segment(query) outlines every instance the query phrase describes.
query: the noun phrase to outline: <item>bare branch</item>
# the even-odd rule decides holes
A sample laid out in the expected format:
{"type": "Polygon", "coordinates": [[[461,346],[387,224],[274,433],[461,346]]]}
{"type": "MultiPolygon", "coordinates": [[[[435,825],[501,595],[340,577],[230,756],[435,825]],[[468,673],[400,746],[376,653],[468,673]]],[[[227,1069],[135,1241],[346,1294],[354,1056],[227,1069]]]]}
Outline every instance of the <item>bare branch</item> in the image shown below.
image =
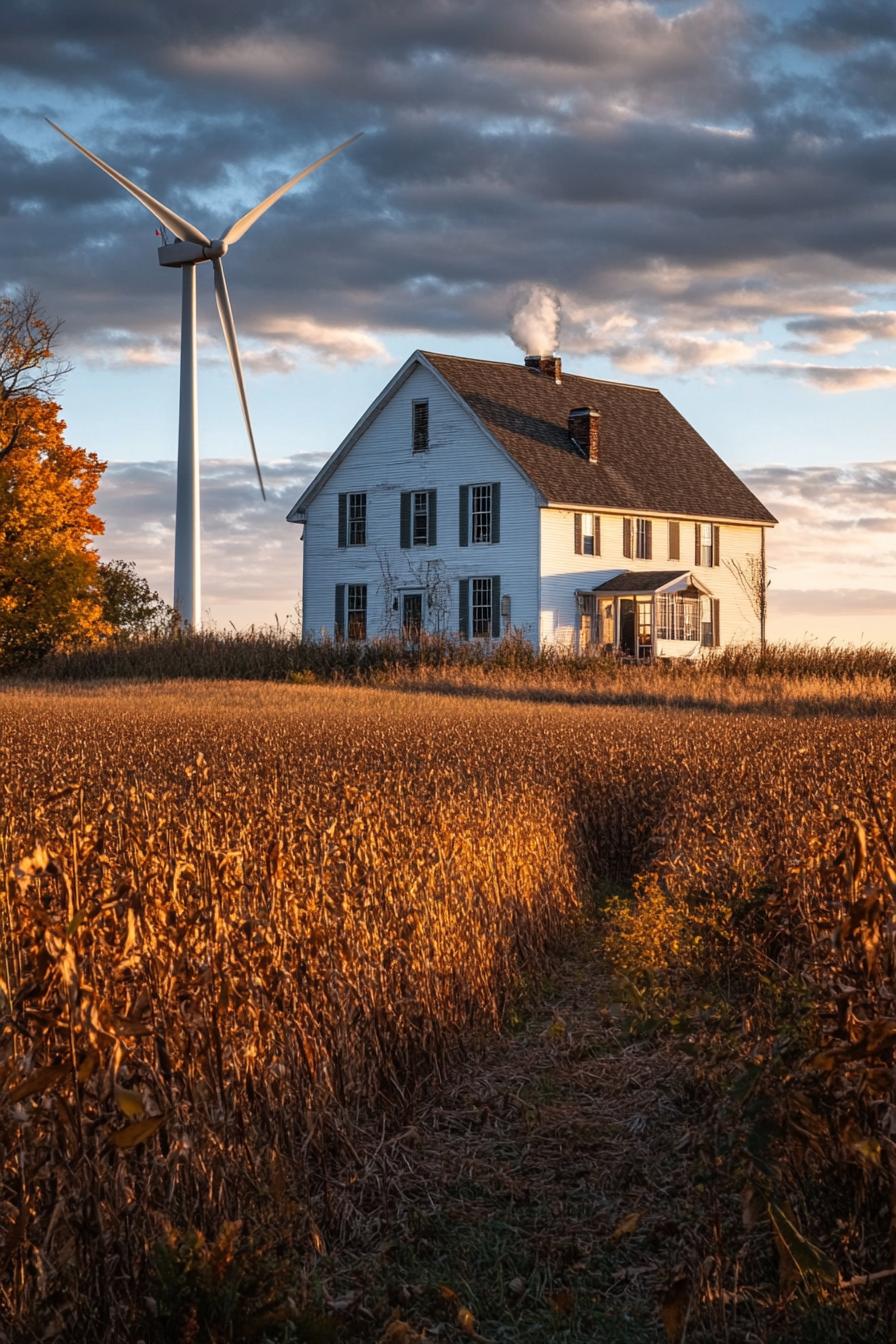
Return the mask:
{"type": "Polygon", "coordinates": [[[55,357],[53,347],[63,324],[59,320],[49,321],[41,310],[39,297],[35,291],[23,288],[16,295],[0,297],[0,462],[11,453],[17,441],[28,400],[47,400],[61,379],[69,372],[71,366],[55,357]]]}

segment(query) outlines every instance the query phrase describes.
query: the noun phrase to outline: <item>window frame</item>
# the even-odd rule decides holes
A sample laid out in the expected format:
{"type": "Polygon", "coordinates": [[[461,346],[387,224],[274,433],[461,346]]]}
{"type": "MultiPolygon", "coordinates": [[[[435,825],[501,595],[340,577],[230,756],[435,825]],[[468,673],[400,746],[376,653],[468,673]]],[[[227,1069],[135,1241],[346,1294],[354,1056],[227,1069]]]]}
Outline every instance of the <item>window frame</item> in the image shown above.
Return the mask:
{"type": "Polygon", "coordinates": [[[357,491],[355,492],[346,492],[346,546],[367,546],[367,491],[357,491]],[[361,501],[360,512],[353,516],[356,501],[361,501]],[[360,533],[360,538],[356,534],[356,527],[360,533]]]}
{"type": "Polygon", "coordinates": [[[700,532],[700,566],[712,567],[714,562],[714,528],[711,522],[699,522],[700,532]]]}
{"type": "Polygon", "coordinates": [[[431,491],[427,490],[411,491],[410,528],[411,547],[426,546],[430,544],[429,536],[430,530],[430,514],[431,510],[430,499],[431,491]],[[422,519],[423,525],[423,534],[422,539],[418,537],[417,532],[418,519],[422,519]],[[418,509],[418,503],[422,499],[422,509],[418,509]]]}
{"type": "Polygon", "coordinates": [[[634,520],[634,529],[633,544],[634,558],[642,560],[652,560],[652,520],[646,517],[636,516],[634,520]]]}
{"type": "Polygon", "coordinates": [[[470,485],[470,541],[472,545],[488,545],[492,543],[494,510],[493,505],[493,483],[482,483],[470,485]],[[480,530],[488,535],[477,535],[477,519],[480,530]],[[487,498],[487,510],[482,507],[483,498],[487,498]],[[477,495],[480,506],[477,510],[477,495]]]}
{"type": "Polygon", "coordinates": [[[469,605],[470,639],[492,638],[493,608],[493,576],[474,576],[470,578],[469,605]],[[481,588],[479,594],[480,600],[477,604],[477,585],[484,585],[487,593],[487,605],[483,601],[481,588]],[[482,612],[486,613],[484,624],[484,629],[477,629],[477,619],[482,623],[482,612]]]}
{"type": "Polygon", "coordinates": [[[351,641],[363,641],[367,640],[368,585],[364,583],[347,583],[345,590],[345,599],[346,603],[345,618],[346,638],[351,641]]]}

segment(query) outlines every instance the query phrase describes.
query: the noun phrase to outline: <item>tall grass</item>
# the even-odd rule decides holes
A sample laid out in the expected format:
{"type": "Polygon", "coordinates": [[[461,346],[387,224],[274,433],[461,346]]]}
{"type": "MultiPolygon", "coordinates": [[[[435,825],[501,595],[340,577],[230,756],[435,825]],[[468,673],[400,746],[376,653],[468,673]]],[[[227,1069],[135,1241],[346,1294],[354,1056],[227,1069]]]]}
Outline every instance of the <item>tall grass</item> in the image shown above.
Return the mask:
{"type": "Polygon", "coordinates": [[[558,700],[570,704],[661,706],[725,711],[814,715],[821,713],[896,714],[896,650],[871,647],[855,648],[773,645],[763,653],[751,646],[712,651],[698,661],[664,660],[648,666],[597,653],[583,656],[552,646],[537,652],[517,634],[492,644],[430,637],[413,646],[394,639],[357,643],[302,640],[291,627],[240,632],[181,632],[161,639],[121,641],[50,658],[14,674],[15,682],[70,683],[138,680],[229,679],[363,685],[432,691],[443,694],[558,700]]]}

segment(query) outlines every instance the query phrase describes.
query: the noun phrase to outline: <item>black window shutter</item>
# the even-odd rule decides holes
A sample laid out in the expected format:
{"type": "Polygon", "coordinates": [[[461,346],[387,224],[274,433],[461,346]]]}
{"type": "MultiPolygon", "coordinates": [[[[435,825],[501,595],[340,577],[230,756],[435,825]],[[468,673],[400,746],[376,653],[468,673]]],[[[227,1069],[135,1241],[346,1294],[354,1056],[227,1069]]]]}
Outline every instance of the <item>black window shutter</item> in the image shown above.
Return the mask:
{"type": "Polygon", "coordinates": [[[720,600],[715,597],[712,601],[712,621],[713,627],[712,636],[713,647],[720,647],[720,600]]]}
{"type": "Polygon", "coordinates": [[[469,518],[469,487],[462,484],[459,488],[459,545],[465,548],[468,544],[469,518]]]}
{"type": "Polygon", "coordinates": [[[578,555],[583,554],[582,541],[582,515],[578,512],[574,514],[574,553],[578,555]]]}
{"type": "Polygon", "coordinates": [[[343,548],[347,546],[347,495],[341,492],[338,497],[338,547],[343,548]]]}
{"type": "Polygon", "coordinates": [[[678,521],[669,521],[668,552],[669,560],[677,560],[680,558],[680,529],[678,521]]]}
{"type": "Polygon", "coordinates": [[[600,528],[601,520],[599,515],[593,515],[594,554],[597,556],[601,554],[601,535],[600,528]]]}
{"type": "Polygon", "coordinates": [[[629,517],[623,517],[623,556],[627,558],[632,558],[632,519],[629,517]]]}
{"type": "Polygon", "coordinates": [[[459,582],[459,634],[462,639],[467,639],[469,636],[469,579],[461,579],[459,582]]]}
{"type": "Polygon", "coordinates": [[[500,638],[501,632],[501,583],[500,576],[493,576],[491,581],[492,613],[492,637],[496,639],[500,638]]]}
{"type": "Polygon", "coordinates": [[[345,616],[345,584],[336,584],[335,590],[334,638],[341,641],[344,638],[345,616]]]}
{"type": "Polygon", "coordinates": [[[428,492],[428,544],[433,547],[437,542],[437,493],[434,489],[428,492]]]}
{"type": "Polygon", "coordinates": [[[400,502],[400,547],[405,550],[411,547],[411,492],[402,492],[400,502]]]}
{"type": "Polygon", "coordinates": [[[500,482],[493,482],[491,489],[491,540],[492,544],[500,542],[500,495],[501,489],[500,482]]]}
{"type": "Polygon", "coordinates": [[[701,526],[699,523],[695,523],[695,564],[699,566],[701,562],[701,526]]]}
{"type": "Polygon", "coordinates": [[[713,525],[713,565],[717,567],[720,565],[720,529],[719,525],[713,525]]]}
{"type": "Polygon", "coordinates": [[[652,559],[652,520],[645,520],[645,559],[652,559]]]}

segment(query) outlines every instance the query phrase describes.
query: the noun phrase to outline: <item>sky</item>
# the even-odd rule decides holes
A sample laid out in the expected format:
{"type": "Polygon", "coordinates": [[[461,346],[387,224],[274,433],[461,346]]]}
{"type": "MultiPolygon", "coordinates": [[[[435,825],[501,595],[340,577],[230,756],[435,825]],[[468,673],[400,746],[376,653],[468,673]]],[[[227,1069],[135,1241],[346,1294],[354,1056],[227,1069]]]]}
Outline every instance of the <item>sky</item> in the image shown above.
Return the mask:
{"type": "Polygon", "coordinates": [[[6,0],[0,67],[0,293],[31,286],[64,325],[59,350],[73,366],[60,393],[70,438],[108,462],[97,505],[107,530],[97,543],[104,557],[129,559],[170,598],[178,389],[179,278],[157,265],[153,217],[49,129],[47,116],[212,237],[299,168],[360,129],[366,135],[278,203],[226,257],[268,503],[261,502],[214,308],[209,266],[198,270],[205,617],[222,627],[291,619],[300,587],[300,537],[284,516],[304,486],[414,347],[509,361],[523,357],[509,335],[516,314],[537,295],[556,307],[564,366],[581,374],[659,386],[781,521],[769,539],[771,636],[778,638],[896,643],[896,8],[890,0],[292,0],[194,0],[175,9],[156,0],[6,0]]]}

